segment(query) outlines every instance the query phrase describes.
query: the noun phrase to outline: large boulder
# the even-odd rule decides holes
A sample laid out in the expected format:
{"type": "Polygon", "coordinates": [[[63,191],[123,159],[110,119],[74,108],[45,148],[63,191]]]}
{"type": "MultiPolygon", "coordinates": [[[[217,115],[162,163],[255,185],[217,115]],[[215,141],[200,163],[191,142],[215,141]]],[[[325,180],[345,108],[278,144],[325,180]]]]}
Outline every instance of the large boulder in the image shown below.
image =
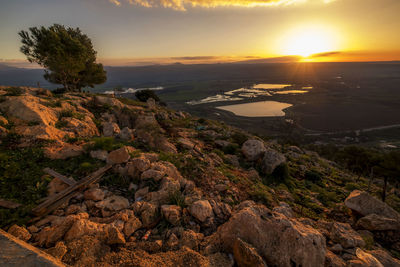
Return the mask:
{"type": "Polygon", "coordinates": [[[266,149],[263,142],[259,140],[251,139],[243,143],[242,148],[242,152],[245,157],[248,161],[255,161],[262,157],[266,149]]]}
{"type": "Polygon", "coordinates": [[[286,159],[284,155],[272,149],[267,149],[264,154],[262,161],[262,168],[263,172],[267,174],[271,174],[277,166],[281,164],[286,162],[286,159]]]}
{"type": "Polygon", "coordinates": [[[387,252],[381,249],[376,249],[378,250],[373,250],[368,252],[375,257],[384,267],[396,267],[400,266],[400,260],[394,258],[387,252]]]}
{"type": "Polygon", "coordinates": [[[325,239],[322,234],[309,226],[304,225],[295,219],[290,219],[282,214],[272,212],[264,206],[248,202],[243,208],[233,215],[229,221],[219,227],[217,234],[219,235],[223,248],[227,251],[233,251],[234,242],[238,238],[253,246],[257,251],[265,260],[268,265],[285,267],[298,266],[308,267],[319,266],[324,266],[326,249],[325,243],[325,239]]]}
{"type": "Polygon", "coordinates": [[[80,146],[63,142],[58,145],[52,146],[48,146],[44,148],[44,155],[49,158],[52,159],[65,159],[78,156],[82,154],[83,154],[84,151],[82,146],[80,146]]]}
{"type": "Polygon", "coordinates": [[[357,227],[363,229],[365,229],[371,231],[387,231],[391,230],[398,231],[400,230],[400,221],[398,221],[394,219],[388,218],[375,214],[370,214],[362,218],[357,221],[357,227]]]}
{"type": "Polygon", "coordinates": [[[330,236],[333,241],[340,244],[342,247],[346,248],[361,247],[365,246],[365,242],[359,234],[354,230],[353,230],[349,224],[345,223],[334,222],[330,230],[330,236]]]}
{"type": "Polygon", "coordinates": [[[96,105],[102,106],[107,106],[121,108],[125,107],[125,105],[117,99],[111,97],[101,96],[95,96],[93,100],[96,105]]]}
{"type": "Polygon", "coordinates": [[[36,125],[32,126],[16,126],[14,130],[18,134],[28,138],[34,139],[51,140],[62,140],[66,137],[73,137],[74,135],[73,133],[65,132],[58,129],[52,126],[42,125],[36,125]]]}
{"type": "Polygon", "coordinates": [[[15,117],[24,121],[29,122],[35,122],[46,125],[50,125],[54,126],[57,119],[57,115],[54,110],[50,108],[39,103],[39,98],[29,95],[22,95],[24,96],[10,97],[5,101],[0,104],[0,110],[4,112],[10,116],[15,117]]]}
{"type": "Polygon", "coordinates": [[[125,146],[125,147],[120,148],[109,153],[107,157],[107,163],[112,164],[119,164],[127,162],[130,158],[130,153],[131,153],[135,150],[134,148],[129,146],[125,146]]]}
{"type": "Polygon", "coordinates": [[[366,215],[374,214],[399,221],[400,221],[400,214],[388,205],[385,203],[375,198],[366,192],[357,190],[355,190],[345,199],[345,205],[352,210],[359,214],[363,216],[368,216],[366,215]]]}
{"type": "Polygon", "coordinates": [[[82,137],[88,137],[97,136],[100,134],[96,125],[93,121],[91,117],[86,115],[83,119],[79,119],[71,117],[65,117],[61,119],[66,125],[65,127],[68,128],[68,131],[74,132],[77,136],[82,137]]]}

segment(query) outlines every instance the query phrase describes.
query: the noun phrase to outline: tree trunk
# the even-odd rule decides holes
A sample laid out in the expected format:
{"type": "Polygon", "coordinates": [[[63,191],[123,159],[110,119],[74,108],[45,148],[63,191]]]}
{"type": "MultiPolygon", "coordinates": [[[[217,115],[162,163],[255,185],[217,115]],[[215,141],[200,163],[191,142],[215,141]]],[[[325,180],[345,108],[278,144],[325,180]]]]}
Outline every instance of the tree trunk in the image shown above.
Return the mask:
{"type": "Polygon", "coordinates": [[[383,191],[382,194],[382,201],[385,202],[386,198],[387,183],[388,179],[387,177],[384,177],[383,191]]]}
{"type": "Polygon", "coordinates": [[[372,166],[370,173],[370,177],[368,185],[368,189],[367,192],[370,193],[372,183],[374,178],[373,168],[372,166]]]}

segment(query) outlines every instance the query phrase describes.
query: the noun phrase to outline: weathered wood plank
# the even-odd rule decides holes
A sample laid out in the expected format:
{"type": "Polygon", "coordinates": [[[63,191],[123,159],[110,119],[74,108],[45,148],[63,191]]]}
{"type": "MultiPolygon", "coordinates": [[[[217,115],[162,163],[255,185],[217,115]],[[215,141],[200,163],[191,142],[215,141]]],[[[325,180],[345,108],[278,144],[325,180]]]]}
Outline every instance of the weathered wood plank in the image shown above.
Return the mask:
{"type": "Polygon", "coordinates": [[[112,167],[112,165],[108,164],[77,182],[64,190],[53,196],[48,198],[47,200],[40,204],[35,208],[32,211],[35,215],[40,216],[49,213],[49,209],[53,210],[60,206],[68,200],[73,197],[71,194],[75,194],[79,190],[86,187],[91,184],[96,182],[104,173],[112,167]]]}
{"type": "Polygon", "coordinates": [[[2,199],[0,199],[0,207],[11,209],[13,209],[17,208],[21,206],[21,204],[13,202],[8,200],[2,199]]]}
{"type": "Polygon", "coordinates": [[[69,185],[73,185],[77,182],[76,181],[57,172],[49,168],[46,168],[42,170],[44,171],[44,172],[63,181],[65,183],[69,185]]]}

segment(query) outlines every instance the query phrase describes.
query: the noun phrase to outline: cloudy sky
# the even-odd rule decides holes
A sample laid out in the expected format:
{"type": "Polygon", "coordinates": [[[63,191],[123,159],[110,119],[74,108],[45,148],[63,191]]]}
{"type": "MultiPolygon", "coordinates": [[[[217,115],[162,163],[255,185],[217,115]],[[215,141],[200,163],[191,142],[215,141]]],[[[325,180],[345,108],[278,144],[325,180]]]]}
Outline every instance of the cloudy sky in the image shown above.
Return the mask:
{"type": "Polygon", "coordinates": [[[400,60],[400,18],[400,0],[231,0],[52,0],[0,0],[0,62],[19,62],[25,58],[19,51],[20,41],[17,32],[33,26],[47,26],[57,23],[80,28],[91,37],[98,52],[99,60],[108,65],[131,65],[155,63],[189,62],[193,63],[250,60],[261,58],[281,58],[287,56],[301,56],[287,58],[301,58],[305,61],[324,60],[354,61],[365,60],[400,60]]]}

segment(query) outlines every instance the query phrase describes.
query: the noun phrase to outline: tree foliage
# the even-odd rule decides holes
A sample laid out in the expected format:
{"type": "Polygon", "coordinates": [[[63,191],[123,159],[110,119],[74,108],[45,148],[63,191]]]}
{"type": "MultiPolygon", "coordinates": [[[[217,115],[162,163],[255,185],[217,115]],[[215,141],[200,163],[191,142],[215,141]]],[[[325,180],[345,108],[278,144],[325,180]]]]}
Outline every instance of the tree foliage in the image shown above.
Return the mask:
{"type": "Polygon", "coordinates": [[[136,91],[135,96],[138,100],[142,102],[146,102],[149,98],[153,98],[156,102],[159,102],[160,100],[158,96],[157,96],[153,90],[146,89],[144,90],[136,91]]]}
{"type": "Polygon", "coordinates": [[[58,84],[62,84],[67,91],[80,91],[84,87],[94,87],[95,84],[100,84],[106,82],[106,74],[102,64],[96,63],[96,52],[89,37],[81,32],[79,28],[72,28],[57,24],[47,27],[32,27],[27,31],[20,31],[19,34],[21,38],[22,45],[20,51],[25,54],[30,62],[35,62],[46,68],[44,78],[52,83],[58,84]]]}

